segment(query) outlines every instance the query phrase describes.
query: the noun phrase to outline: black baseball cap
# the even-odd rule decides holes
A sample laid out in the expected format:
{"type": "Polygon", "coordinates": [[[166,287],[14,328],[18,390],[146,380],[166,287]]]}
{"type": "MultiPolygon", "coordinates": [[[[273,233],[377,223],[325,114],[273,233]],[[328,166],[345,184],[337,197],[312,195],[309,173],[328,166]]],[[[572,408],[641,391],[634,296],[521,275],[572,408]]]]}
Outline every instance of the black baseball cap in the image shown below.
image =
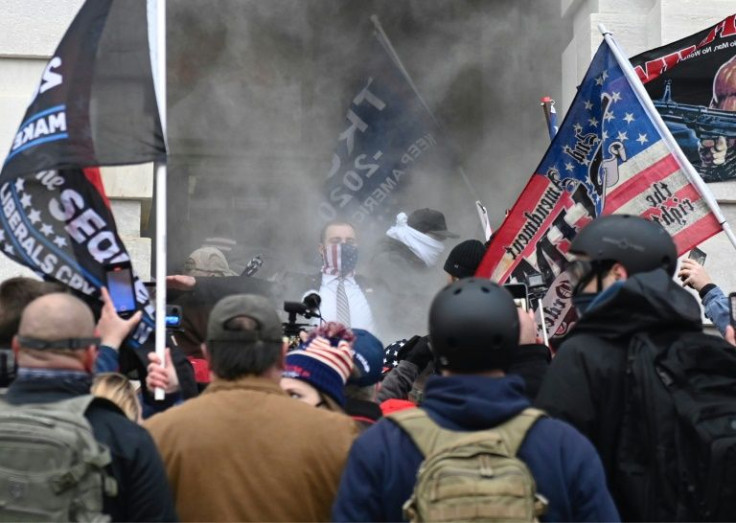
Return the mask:
{"type": "Polygon", "coordinates": [[[442,238],[459,238],[458,234],[448,231],[444,214],[439,211],[427,208],[416,210],[408,217],[407,225],[420,232],[425,233],[431,233],[442,238]]]}

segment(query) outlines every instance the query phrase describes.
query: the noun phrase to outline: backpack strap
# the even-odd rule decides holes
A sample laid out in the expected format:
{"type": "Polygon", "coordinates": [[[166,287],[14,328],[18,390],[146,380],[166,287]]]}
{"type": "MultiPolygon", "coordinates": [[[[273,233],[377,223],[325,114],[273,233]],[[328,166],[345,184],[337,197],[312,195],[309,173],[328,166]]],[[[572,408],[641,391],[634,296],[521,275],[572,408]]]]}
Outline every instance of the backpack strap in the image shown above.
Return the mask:
{"type": "Polygon", "coordinates": [[[517,415],[498,426],[493,428],[475,432],[456,431],[445,429],[436,424],[429,416],[424,409],[417,408],[405,410],[390,414],[388,418],[399,426],[409,436],[425,458],[438,450],[454,446],[459,447],[476,443],[492,441],[505,447],[506,453],[510,456],[515,456],[527,433],[536,421],[546,415],[543,411],[533,408],[528,408],[517,415]]]}

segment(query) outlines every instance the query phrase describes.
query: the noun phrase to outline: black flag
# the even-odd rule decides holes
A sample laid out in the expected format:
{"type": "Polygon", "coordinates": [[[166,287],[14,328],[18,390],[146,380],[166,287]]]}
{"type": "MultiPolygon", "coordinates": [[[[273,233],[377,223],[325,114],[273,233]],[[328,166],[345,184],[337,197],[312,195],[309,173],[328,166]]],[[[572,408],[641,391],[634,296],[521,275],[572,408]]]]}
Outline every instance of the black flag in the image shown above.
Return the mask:
{"type": "Polygon", "coordinates": [[[147,0],[88,0],[80,10],[48,63],[12,144],[0,174],[0,181],[7,182],[21,175],[31,175],[39,171],[93,166],[130,164],[165,160],[166,152],[154,87],[148,41],[147,0]]]}
{"type": "MultiPolygon", "coordinates": [[[[0,250],[10,258],[30,268],[44,278],[61,282],[92,304],[98,303],[101,287],[106,286],[106,265],[129,262],[129,255],[118,234],[97,166],[165,161],[166,152],[152,74],[146,0],[87,0],[73,21],[46,67],[0,173],[0,250]]],[[[145,287],[136,275],[134,281],[136,309],[144,311],[143,319],[127,342],[136,349],[147,341],[153,329],[153,310],[145,287]]]]}

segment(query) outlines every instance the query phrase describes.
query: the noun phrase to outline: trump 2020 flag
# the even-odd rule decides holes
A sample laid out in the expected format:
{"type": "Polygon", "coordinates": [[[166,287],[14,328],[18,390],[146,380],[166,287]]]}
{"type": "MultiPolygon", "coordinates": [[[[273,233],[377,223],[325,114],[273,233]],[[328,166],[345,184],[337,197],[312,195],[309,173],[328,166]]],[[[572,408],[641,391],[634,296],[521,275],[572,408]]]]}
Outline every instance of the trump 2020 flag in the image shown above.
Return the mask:
{"type": "Polygon", "coordinates": [[[621,213],[639,215],[659,223],[674,237],[680,254],[721,230],[720,225],[699,193],[691,183],[629,83],[605,40],[596,53],[573,102],[558,132],[537,169],[492,241],[477,274],[501,282],[512,278],[522,282],[530,272],[541,272],[550,288],[544,301],[548,331],[559,336],[569,327],[570,315],[569,297],[571,290],[564,271],[570,242],[581,228],[600,214],[621,213]]]}
{"type": "Polygon", "coordinates": [[[148,42],[146,0],[88,0],[79,11],[44,70],[40,81],[11,145],[0,174],[0,180],[45,170],[107,165],[119,165],[165,160],[166,153],[154,88],[148,42]]]}
{"type": "Polygon", "coordinates": [[[680,40],[635,56],[630,60],[661,116],[691,163],[706,182],[713,182],[736,179],[736,15],[731,15],[713,26],[680,40]]]}
{"type": "Polygon", "coordinates": [[[392,222],[399,203],[396,197],[406,186],[412,169],[429,155],[438,145],[436,125],[401,69],[389,54],[389,45],[376,30],[366,47],[364,74],[346,113],[343,130],[339,134],[329,173],[324,185],[325,200],[319,206],[321,218],[328,220],[340,216],[360,225],[370,221],[392,222]]]}
{"type": "MultiPolygon", "coordinates": [[[[81,8],[46,67],[0,173],[0,250],[12,259],[30,268],[43,277],[61,282],[83,297],[99,298],[101,287],[107,285],[105,266],[129,261],[129,256],[117,232],[97,167],[103,165],[131,164],[165,160],[166,152],[155,94],[148,41],[146,0],[88,0],[81,8]]],[[[145,287],[138,277],[134,276],[136,307],[145,314],[128,343],[135,348],[145,342],[153,329],[153,310],[145,287]]]]}

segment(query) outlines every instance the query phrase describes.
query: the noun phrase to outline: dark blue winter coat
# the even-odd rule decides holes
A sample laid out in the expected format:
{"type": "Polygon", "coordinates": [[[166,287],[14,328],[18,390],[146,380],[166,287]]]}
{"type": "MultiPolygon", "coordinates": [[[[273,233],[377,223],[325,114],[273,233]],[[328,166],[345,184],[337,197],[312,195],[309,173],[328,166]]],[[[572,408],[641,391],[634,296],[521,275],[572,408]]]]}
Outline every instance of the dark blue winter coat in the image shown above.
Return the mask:
{"type": "MultiPolygon", "coordinates": [[[[606,485],[604,472],[599,458],[590,442],[572,427],[558,420],[543,417],[531,428],[519,450],[518,457],[526,463],[535,479],[538,492],[549,500],[549,508],[544,521],[618,521],[619,516],[606,485]]],[[[418,468],[424,458],[406,433],[390,420],[383,419],[363,433],[352,446],[333,509],[333,521],[398,521],[403,519],[402,505],[412,494],[418,468]]],[[[520,377],[491,378],[476,376],[431,377],[426,384],[423,407],[434,421],[444,428],[455,430],[477,431],[495,427],[530,406],[523,393],[523,382],[520,377]]]]}

